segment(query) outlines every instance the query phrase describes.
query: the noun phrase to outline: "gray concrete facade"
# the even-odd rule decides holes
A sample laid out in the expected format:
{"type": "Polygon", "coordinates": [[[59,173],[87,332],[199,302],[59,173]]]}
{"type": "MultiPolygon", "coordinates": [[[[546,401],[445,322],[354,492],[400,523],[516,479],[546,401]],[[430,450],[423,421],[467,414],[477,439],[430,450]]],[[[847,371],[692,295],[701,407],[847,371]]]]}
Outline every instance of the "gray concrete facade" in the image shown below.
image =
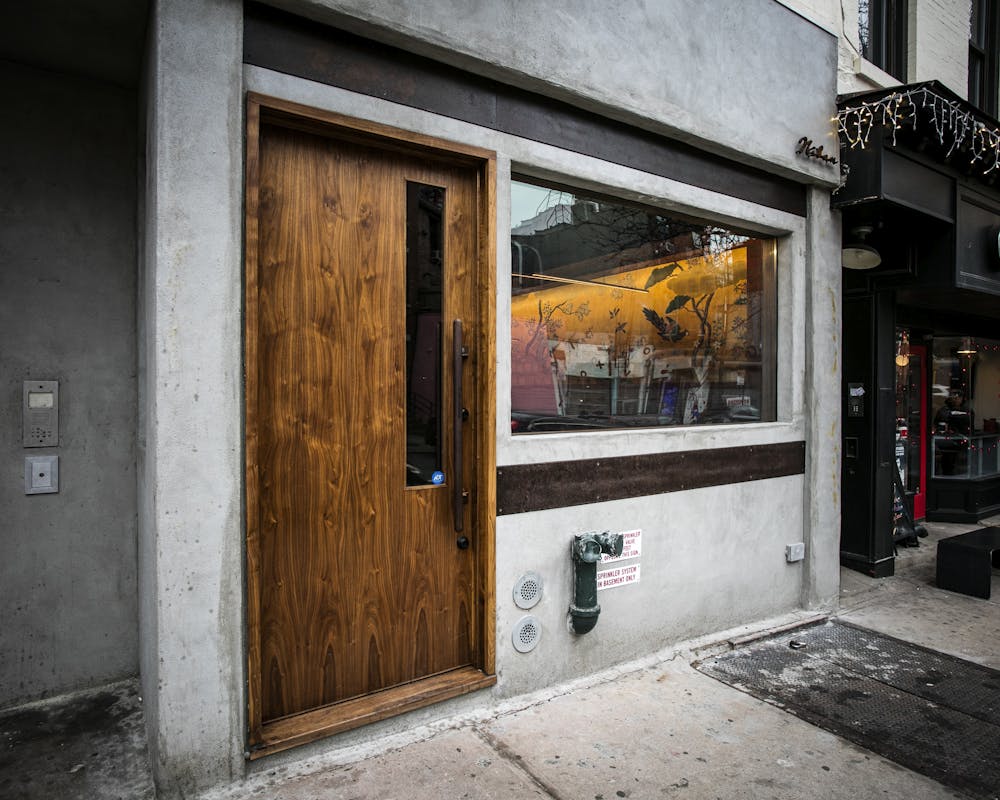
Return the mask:
{"type": "Polygon", "coordinates": [[[438,0],[421,3],[393,0],[271,0],[274,5],[490,76],[688,141],[740,160],[766,164],[771,171],[827,182],[835,178],[824,165],[796,158],[794,143],[805,134],[835,153],[837,144],[830,125],[836,77],[836,40],[827,32],[774,0],[750,0],[736,4],[692,3],[680,0],[609,5],[603,1],[551,2],[544,0],[438,0]]]}
{"type": "Polygon", "coordinates": [[[198,3],[163,2],[155,4],[150,20],[145,99],[146,159],[142,256],[139,505],[141,677],[151,758],[159,790],[171,797],[229,777],[243,760],[243,622],[241,330],[242,98],[242,5],[234,0],[213,0],[198,3]]]}
{"type": "Polygon", "coordinates": [[[806,409],[806,439],[808,443],[803,503],[810,546],[806,548],[802,601],[803,608],[827,610],[836,606],[839,583],[838,569],[840,546],[839,532],[841,469],[841,400],[838,392],[841,370],[842,271],[840,265],[841,225],[839,215],[830,214],[828,193],[815,187],[809,193],[809,216],[812,221],[807,238],[807,260],[811,265],[806,305],[807,330],[806,385],[812,387],[806,409]],[[828,525],[834,525],[836,530],[825,530],[828,525]]]}
{"type": "Polygon", "coordinates": [[[837,590],[837,362],[839,236],[825,201],[836,170],[794,155],[799,136],[830,142],[837,48],[833,37],[774,2],[716,17],[691,5],[657,4],[643,11],[618,10],[613,25],[589,25],[607,6],[487,4],[459,9],[440,4],[302,2],[284,7],[419,52],[660,131],[814,185],[806,219],[425,112],[241,64],[240,3],[214,0],[194,10],[184,4],[160,2],[153,15],[147,88],[147,170],[142,304],[141,459],[142,668],[151,753],[161,792],[179,794],[320,752],[357,746],[376,737],[599,670],[684,638],[807,607],[830,607],[837,590]],[[242,592],[241,373],[242,97],[247,90],[492,150],[498,163],[497,464],[806,440],[810,455],[806,475],[498,519],[497,528],[497,687],[252,764],[243,761],[245,686],[242,592]],[[736,428],[669,430],[515,439],[509,433],[509,254],[504,235],[509,222],[509,179],[513,169],[779,235],[779,421],[736,428]],[[574,533],[595,527],[642,527],[647,540],[640,586],[607,592],[600,629],[585,639],[569,634],[565,620],[570,584],[566,542],[574,533]],[[520,613],[509,601],[510,585],[527,568],[541,572],[549,589],[539,609],[545,640],[530,657],[514,653],[509,634],[520,613]],[[805,540],[807,562],[785,564],[784,544],[805,540]],[[784,48],[760,46],[762,28],[784,48]],[[788,74],[788,47],[795,49],[796,76],[788,74]],[[566,24],[534,25],[542,13],[566,24]]]}
{"type": "MultiPolygon", "coordinates": [[[[803,216],[403,105],[243,64],[243,3],[239,0],[158,0],[151,11],[138,108],[123,101],[43,97],[27,125],[0,133],[42,168],[74,176],[65,198],[97,217],[68,232],[59,255],[69,274],[70,257],[106,251],[62,289],[47,285],[40,266],[8,267],[7,249],[41,261],[43,245],[3,244],[6,313],[0,327],[6,343],[45,317],[44,299],[55,295],[65,318],[29,346],[3,349],[5,485],[20,533],[14,559],[0,578],[20,581],[4,604],[32,600],[14,631],[23,663],[33,629],[46,632],[49,683],[11,685],[14,700],[139,674],[153,772],[161,797],[182,797],[311,755],[361,747],[371,740],[594,673],[705,633],[837,602],[839,523],[839,230],[827,203],[837,169],[794,153],[803,135],[832,151],[837,39],[774,0],[731,4],[724,10],[677,0],[611,8],[594,0],[406,3],[386,0],[286,0],[282,8],[689,143],[807,185],[807,215],[803,216]],[[244,99],[248,90],[496,153],[496,449],[498,466],[625,455],[806,442],[806,474],[498,518],[496,528],[497,686],[253,763],[246,760],[245,592],[243,481],[243,219],[244,99]],[[777,421],[752,425],[512,437],[510,430],[510,184],[512,172],[555,181],[778,237],[777,421]],[[565,622],[572,580],[567,543],[575,533],[596,528],[644,530],[641,583],[602,593],[602,622],[587,638],[572,635],[565,622]],[[19,389],[22,376],[65,380],[65,491],[50,499],[20,495],[19,389]],[[512,583],[527,569],[543,574],[542,642],[531,655],[515,653],[509,637],[521,613],[510,600],[512,583]],[[88,113],[89,126],[61,131],[66,143],[88,137],[101,146],[91,160],[66,148],[50,167],[42,163],[43,133],[68,106],[88,113]],[[99,621],[52,623],[54,598],[99,621]],[[807,560],[786,564],[784,547],[803,541],[807,560]],[[46,591],[30,583],[35,564],[47,564],[46,591]],[[104,672],[68,662],[89,650],[104,672]],[[67,504],[57,515],[37,516],[47,502],[67,504]],[[83,462],[70,458],[86,428],[83,462]],[[67,580],[81,565],[86,582],[67,580]],[[135,174],[137,126],[141,167],[135,174]]],[[[51,186],[38,183],[19,200],[36,204],[31,223],[40,231],[50,209],[51,186]]],[[[4,673],[29,676],[28,663],[10,664],[7,645],[0,653],[4,673]]],[[[25,102],[45,84],[41,77],[15,91],[25,102]]]]}
{"type": "Polygon", "coordinates": [[[135,443],[136,413],[135,259],[136,193],[135,92],[107,82],[0,61],[0,91],[5,99],[5,122],[0,131],[0,397],[0,517],[3,521],[0,578],[0,707],[132,676],[137,670],[135,443]],[[59,447],[24,449],[22,439],[22,381],[59,380],[59,447]],[[25,495],[24,457],[43,454],[59,455],[59,493],[25,495]]]}
{"type": "MultiPolygon", "coordinates": [[[[362,746],[327,751],[280,765],[270,760],[266,770],[197,795],[202,800],[238,800],[260,796],[293,800],[322,797],[437,799],[454,795],[482,798],[650,797],[673,796],[711,800],[723,796],[857,798],[957,798],[970,796],[941,783],[927,769],[901,765],[691,668],[726,654],[746,653],[775,635],[781,641],[810,632],[822,616],[799,612],[700,638],[590,676],[381,738],[375,737],[362,746]]],[[[153,798],[152,780],[143,754],[142,711],[133,681],[0,712],[0,726],[12,743],[0,753],[0,791],[27,800],[106,797],[153,798]]],[[[991,601],[937,589],[934,584],[936,540],[968,530],[967,526],[932,522],[920,548],[901,548],[895,576],[877,581],[852,570],[843,569],[839,620],[928,648],[912,662],[929,671],[940,666],[938,650],[994,669],[1000,668],[1000,570],[994,570],[991,601]]],[[[907,757],[940,763],[942,749],[934,736],[924,736],[919,743],[906,738],[907,757]]],[[[828,692],[827,676],[814,668],[802,672],[828,692]]],[[[975,779],[979,772],[953,773],[955,780],[975,779]]]]}

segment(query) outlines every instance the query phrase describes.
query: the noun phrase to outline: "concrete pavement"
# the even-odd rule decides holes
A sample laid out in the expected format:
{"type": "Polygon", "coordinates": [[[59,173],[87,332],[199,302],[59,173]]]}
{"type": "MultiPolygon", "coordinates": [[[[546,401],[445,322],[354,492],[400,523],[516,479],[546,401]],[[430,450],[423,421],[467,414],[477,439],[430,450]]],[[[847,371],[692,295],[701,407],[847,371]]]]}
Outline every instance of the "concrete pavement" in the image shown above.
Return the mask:
{"type": "Polygon", "coordinates": [[[358,762],[324,768],[309,775],[280,771],[213,797],[261,797],[300,800],[324,798],[436,800],[440,798],[557,798],[561,800],[615,800],[619,798],[868,798],[961,798],[933,781],[906,770],[693,670],[683,657],[645,667],[602,684],[564,694],[525,709],[434,735],[423,741],[358,762]]]}
{"type": "MultiPolygon", "coordinates": [[[[603,800],[659,798],[829,798],[833,800],[956,798],[964,796],[695,670],[691,664],[778,629],[817,619],[804,612],[688,642],[576,683],[511,700],[487,712],[449,720],[359,746],[338,747],[335,738],[321,757],[261,760],[248,780],[201,796],[200,800],[272,799],[277,800],[438,800],[442,798],[547,798],[551,800],[603,800]]],[[[118,697],[84,695],[85,707],[109,712],[104,740],[93,736],[96,718],[84,738],[57,727],[58,720],[72,721],[55,700],[0,714],[0,797],[28,800],[63,798],[148,798],[152,796],[141,738],[141,713],[133,684],[117,686],[118,697]]],[[[843,569],[840,619],[1000,670],[1000,571],[994,570],[992,599],[987,601],[943,591],[934,587],[935,540],[968,529],[964,526],[933,524],[921,547],[900,549],[895,577],[877,580],[843,569]]]]}
{"type": "MultiPolygon", "coordinates": [[[[988,601],[938,589],[935,584],[936,543],[939,539],[955,535],[979,526],[944,523],[927,523],[929,534],[920,548],[900,548],[896,561],[896,575],[889,579],[874,580],[851,570],[841,570],[841,603],[838,617],[846,621],[942,652],[1000,670],[1000,571],[993,569],[991,597],[988,601]]],[[[983,520],[983,525],[1000,525],[999,516],[983,520]]]]}
{"type": "MultiPolygon", "coordinates": [[[[797,614],[761,625],[710,636],[561,689],[527,698],[491,714],[432,726],[410,734],[410,740],[388,740],[364,753],[345,751],[263,772],[241,785],[205,796],[204,800],[264,797],[280,800],[358,800],[539,797],[560,800],[604,800],[677,797],[695,800],[722,798],[908,798],[958,798],[960,794],[694,670],[691,662],[773,629],[802,622],[810,615],[797,614]]],[[[931,524],[921,547],[900,549],[895,577],[878,580],[844,569],[839,618],[921,645],[1000,669],[1000,572],[994,571],[993,599],[986,601],[942,591],[934,586],[936,540],[969,527],[931,524]]]]}

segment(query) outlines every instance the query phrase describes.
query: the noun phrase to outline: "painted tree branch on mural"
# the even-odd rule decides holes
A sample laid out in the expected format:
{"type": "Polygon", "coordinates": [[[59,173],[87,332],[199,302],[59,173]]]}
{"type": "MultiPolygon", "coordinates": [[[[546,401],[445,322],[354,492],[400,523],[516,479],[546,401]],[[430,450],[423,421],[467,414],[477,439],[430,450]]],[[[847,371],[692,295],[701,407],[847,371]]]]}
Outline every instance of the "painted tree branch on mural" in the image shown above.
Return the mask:
{"type": "MultiPolygon", "coordinates": [[[[689,334],[676,319],[678,312],[687,311],[698,320],[698,332],[689,352],[689,363],[695,385],[688,390],[684,410],[684,423],[698,422],[701,414],[709,407],[713,368],[717,367],[718,354],[726,347],[730,333],[744,343],[747,331],[736,324],[740,318],[735,319],[730,331],[728,306],[713,316],[712,307],[718,289],[731,283],[726,266],[726,254],[746,240],[739,236],[720,237],[712,231],[704,231],[708,246],[706,256],[711,264],[709,274],[713,276],[716,285],[700,293],[675,293],[661,314],[655,309],[643,306],[643,314],[653,327],[661,340],[675,345],[689,334]]],[[[647,290],[673,278],[685,269],[677,261],[652,270],[645,286],[647,290]]],[[[745,304],[745,299],[737,298],[734,305],[745,304]]]]}

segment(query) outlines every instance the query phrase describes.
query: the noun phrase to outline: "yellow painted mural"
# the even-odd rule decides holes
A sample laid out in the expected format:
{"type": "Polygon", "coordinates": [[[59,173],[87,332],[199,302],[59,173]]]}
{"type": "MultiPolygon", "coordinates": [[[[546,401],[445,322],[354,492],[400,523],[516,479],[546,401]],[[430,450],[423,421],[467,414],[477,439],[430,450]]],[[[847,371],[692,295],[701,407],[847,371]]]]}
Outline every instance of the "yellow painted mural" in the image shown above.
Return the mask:
{"type": "Polygon", "coordinates": [[[695,355],[695,348],[710,349],[716,358],[746,358],[748,312],[752,307],[747,298],[747,250],[744,246],[715,255],[649,265],[578,283],[564,283],[555,275],[539,289],[512,297],[512,313],[515,354],[519,343],[527,354],[543,338],[552,345],[648,348],[662,356],[695,355]],[[710,330],[711,342],[699,341],[710,330]]]}

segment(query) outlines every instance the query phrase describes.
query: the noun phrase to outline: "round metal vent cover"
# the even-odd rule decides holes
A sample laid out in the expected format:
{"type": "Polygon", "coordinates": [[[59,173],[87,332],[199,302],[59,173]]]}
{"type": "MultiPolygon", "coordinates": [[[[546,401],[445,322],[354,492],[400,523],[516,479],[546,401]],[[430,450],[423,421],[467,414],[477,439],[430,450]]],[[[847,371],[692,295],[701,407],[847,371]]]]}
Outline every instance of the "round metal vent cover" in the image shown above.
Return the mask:
{"type": "Polygon", "coordinates": [[[526,610],[535,606],[541,599],[543,588],[543,581],[540,575],[534,572],[527,572],[519,578],[514,587],[513,592],[513,599],[517,607],[526,610]]]}
{"type": "Polygon", "coordinates": [[[541,624],[537,617],[531,615],[523,617],[517,621],[512,632],[512,640],[515,650],[520,653],[527,653],[533,650],[537,645],[540,638],[541,630],[541,624]]]}

